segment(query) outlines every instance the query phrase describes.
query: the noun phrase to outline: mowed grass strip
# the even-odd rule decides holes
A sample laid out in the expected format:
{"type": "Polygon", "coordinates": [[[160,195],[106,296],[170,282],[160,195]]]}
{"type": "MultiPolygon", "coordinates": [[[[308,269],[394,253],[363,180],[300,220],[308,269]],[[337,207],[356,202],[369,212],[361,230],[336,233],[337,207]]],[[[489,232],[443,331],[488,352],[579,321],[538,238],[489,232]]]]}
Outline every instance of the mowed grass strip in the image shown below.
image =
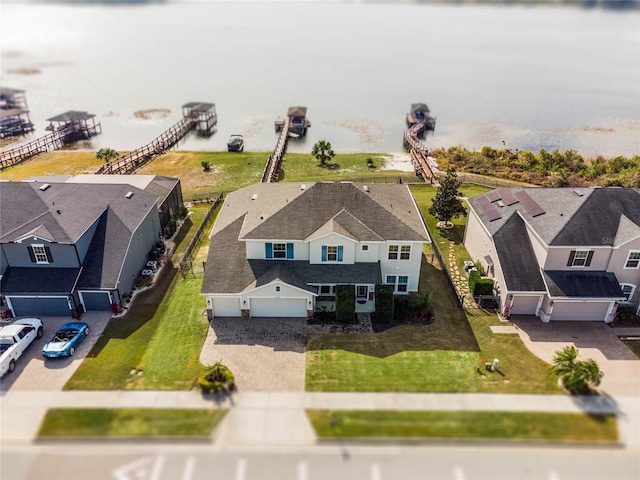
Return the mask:
{"type": "Polygon", "coordinates": [[[226,413],[226,409],[161,409],[139,408],[106,409],[102,408],[61,408],[48,410],[38,433],[38,438],[44,439],[51,438],[75,438],[79,437],[100,438],[147,438],[152,437],[171,438],[205,437],[210,435],[226,413]]]}
{"type": "MultiPolygon", "coordinates": [[[[102,336],[65,386],[64,390],[163,389],[190,389],[198,376],[204,371],[204,367],[198,360],[208,329],[208,321],[204,315],[205,299],[200,295],[201,277],[188,276],[184,279],[173,265],[167,264],[162,269],[154,287],[138,294],[127,315],[109,322],[102,336]]],[[[188,229],[186,233],[181,231],[182,240],[175,254],[184,250],[196,231],[210,205],[205,204],[192,207],[192,224],[182,226],[188,229]]]]}
{"type": "Polygon", "coordinates": [[[443,411],[348,411],[308,410],[307,414],[318,436],[322,438],[356,438],[383,439],[387,438],[426,439],[462,439],[466,440],[501,439],[524,441],[582,442],[610,443],[619,441],[616,418],[613,414],[552,413],[543,412],[443,411]]]}

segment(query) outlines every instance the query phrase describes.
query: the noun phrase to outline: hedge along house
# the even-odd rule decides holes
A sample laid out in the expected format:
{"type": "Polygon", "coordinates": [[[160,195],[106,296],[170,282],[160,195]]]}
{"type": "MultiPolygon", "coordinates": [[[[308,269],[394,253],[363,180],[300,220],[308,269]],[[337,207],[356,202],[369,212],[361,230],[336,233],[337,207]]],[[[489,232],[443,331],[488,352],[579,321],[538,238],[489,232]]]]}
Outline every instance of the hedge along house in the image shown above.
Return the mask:
{"type": "Polygon", "coordinates": [[[523,314],[537,315],[544,323],[553,320],[579,320],[612,322],[619,305],[633,306],[640,314],[640,297],[638,289],[640,282],[640,190],[620,188],[530,188],[497,190],[469,199],[470,210],[463,243],[474,260],[479,260],[496,281],[496,293],[501,310],[512,315],[523,314]]]}
{"type": "Polygon", "coordinates": [[[356,312],[375,312],[375,284],[392,284],[395,294],[406,294],[418,289],[423,244],[429,242],[429,236],[419,210],[406,185],[383,184],[363,185],[348,182],[292,183],[258,183],[236,191],[227,196],[213,228],[201,293],[206,297],[208,317],[309,317],[317,308],[335,308],[336,285],[355,285],[356,312]]]}
{"type": "Polygon", "coordinates": [[[161,235],[161,229],[157,206],[158,196],[129,185],[46,183],[30,182],[0,182],[0,291],[3,304],[16,316],[30,315],[47,316],[79,316],[85,310],[110,310],[121,301],[121,295],[130,291],[148,259],[147,255],[161,235]]]}
{"type": "Polygon", "coordinates": [[[183,203],[183,199],[180,180],[176,178],[152,175],[105,175],[83,174],[74,176],[37,177],[32,180],[49,183],[55,182],[91,184],[123,184],[130,185],[153,194],[158,197],[157,203],[162,231],[164,232],[167,228],[171,220],[175,219],[178,212],[183,203]]]}

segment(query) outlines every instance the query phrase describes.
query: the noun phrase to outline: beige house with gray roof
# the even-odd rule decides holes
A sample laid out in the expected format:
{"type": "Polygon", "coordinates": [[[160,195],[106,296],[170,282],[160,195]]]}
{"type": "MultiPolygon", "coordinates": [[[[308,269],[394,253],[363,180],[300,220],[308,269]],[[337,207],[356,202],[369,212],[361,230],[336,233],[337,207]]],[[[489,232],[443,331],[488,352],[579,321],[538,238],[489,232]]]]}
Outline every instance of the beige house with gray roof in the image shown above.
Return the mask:
{"type": "Polygon", "coordinates": [[[521,188],[495,190],[468,200],[470,208],[465,234],[464,243],[473,260],[482,262],[488,273],[496,281],[496,295],[502,312],[536,315],[546,322],[553,320],[584,320],[612,322],[619,305],[632,306],[640,313],[640,190],[627,188],[521,188]]]}
{"type": "Polygon", "coordinates": [[[323,306],[330,308],[335,304],[335,287],[340,284],[356,285],[356,312],[375,312],[374,286],[381,283],[393,285],[395,294],[401,295],[418,290],[423,243],[430,243],[428,233],[418,208],[406,185],[384,184],[361,185],[349,182],[287,183],[258,183],[227,195],[212,231],[209,253],[201,292],[206,297],[208,317],[307,317],[323,306]]]}

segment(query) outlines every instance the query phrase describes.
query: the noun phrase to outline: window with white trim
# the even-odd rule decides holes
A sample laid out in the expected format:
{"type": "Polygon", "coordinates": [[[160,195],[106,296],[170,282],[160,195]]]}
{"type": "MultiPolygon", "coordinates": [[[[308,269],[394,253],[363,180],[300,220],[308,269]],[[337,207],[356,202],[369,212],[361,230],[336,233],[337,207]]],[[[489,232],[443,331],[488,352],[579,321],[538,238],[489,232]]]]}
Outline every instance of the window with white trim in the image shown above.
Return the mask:
{"type": "Polygon", "coordinates": [[[409,277],[405,275],[387,275],[385,284],[394,286],[394,293],[408,293],[408,281],[409,277]]]}
{"type": "Polygon", "coordinates": [[[340,245],[339,246],[331,245],[323,245],[321,249],[322,251],[322,262],[343,262],[343,253],[344,247],[340,245]]]}
{"type": "Polygon", "coordinates": [[[286,244],[284,243],[273,243],[273,258],[286,258],[286,244]]]}
{"type": "Polygon", "coordinates": [[[589,251],[587,250],[577,250],[574,255],[573,258],[571,266],[586,266],[587,264],[587,260],[589,255],[589,251]]]}
{"type": "Polygon", "coordinates": [[[369,250],[369,246],[368,244],[364,244],[361,246],[361,250],[363,251],[367,251],[369,250]]]}
{"type": "Polygon", "coordinates": [[[388,250],[388,260],[410,260],[411,247],[410,245],[389,245],[388,250]]]}
{"type": "Polygon", "coordinates": [[[321,285],[319,291],[320,295],[334,295],[335,293],[335,286],[333,285],[321,285]]]}
{"type": "Polygon", "coordinates": [[[356,288],[356,294],[357,298],[366,298],[368,295],[368,286],[366,285],[358,285],[356,288]]]}
{"type": "Polygon", "coordinates": [[[626,297],[625,300],[622,300],[621,303],[627,303],[631,302],[636,286],[632,284],[623,284],[625,283],[621,284],[620,285],[623,295],[626,297]]]}
{"type": "Polygon", "coordinates": [[[35,245],[31,245],[31,246],[36,263],[41,264],[47,264],[50,262],[49,261],[46,250],[44,246],[45,245],[39,245],[33,244],[35,245]]]}
{"type": "Polygon", "coordinates": [[[634,250],[630,251],[629,252],[624,268],[633,269],[637,269],[640,265],[640,251],[632,251],[634,250]]]}

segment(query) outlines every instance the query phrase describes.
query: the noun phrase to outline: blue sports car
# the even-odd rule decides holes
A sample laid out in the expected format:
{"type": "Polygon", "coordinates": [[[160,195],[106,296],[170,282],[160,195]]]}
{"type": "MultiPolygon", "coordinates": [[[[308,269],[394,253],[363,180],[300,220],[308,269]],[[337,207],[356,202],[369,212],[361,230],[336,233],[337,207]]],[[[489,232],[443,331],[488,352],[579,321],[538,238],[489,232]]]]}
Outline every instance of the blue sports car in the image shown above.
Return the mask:
{"type": "Polygon", "coordinates": [[[68,357],[73,355],[77,347],[80,343],[89,333],[89,326],[85,323],[79,322],[63,324],[55,334],[53,339],[45,344],[42,351],[43,356],[52,358],[61,357],[68,357]]]}

